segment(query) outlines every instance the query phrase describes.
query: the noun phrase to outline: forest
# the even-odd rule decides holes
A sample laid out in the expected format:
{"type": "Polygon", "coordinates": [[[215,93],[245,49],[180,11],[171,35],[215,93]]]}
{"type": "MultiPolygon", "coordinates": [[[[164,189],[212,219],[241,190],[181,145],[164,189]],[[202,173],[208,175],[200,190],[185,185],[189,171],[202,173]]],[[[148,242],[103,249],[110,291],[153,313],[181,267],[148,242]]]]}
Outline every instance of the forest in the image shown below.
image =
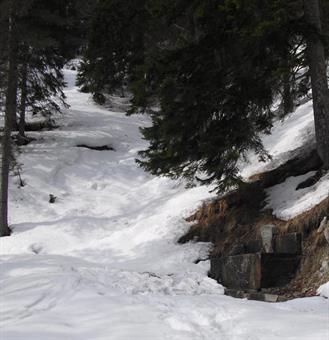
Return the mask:
{"type": "Polygon", "coordinates": [[[1,339],[112,339],[117,340],[144,339],[286,339],[325,340],[329,335],[328,297],[329,291],[329,0],[46,0],[0,0],[0,136],[1,140],[0,213],[0,309],[1,339]]]}

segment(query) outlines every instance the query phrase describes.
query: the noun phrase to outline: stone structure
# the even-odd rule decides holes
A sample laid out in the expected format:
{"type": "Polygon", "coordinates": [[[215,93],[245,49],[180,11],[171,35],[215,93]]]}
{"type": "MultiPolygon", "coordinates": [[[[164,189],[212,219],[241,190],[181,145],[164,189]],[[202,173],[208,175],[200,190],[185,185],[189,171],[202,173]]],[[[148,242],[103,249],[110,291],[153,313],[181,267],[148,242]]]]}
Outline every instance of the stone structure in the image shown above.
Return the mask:
{"type": "Polygon", "coordinates": [[[274,225],[264,225],[261,229],[260,231],[261,239],[263,247],[263,251],[266,253],[273,253],[273,244],[275,235],[279,234],[278,233],[278,228],[274,225]]]}
{"type": "MultiPolygon", "coordinates": [[[[259,291],[263,288],[279,287],[288,283],[293,277],[299,265],[302,248],[301,234],[297,233],[291,233],[283,235],[279,235],[276,226],[268,225],[261,228],[260,239],[254,241],[250,244],[246,244],[235,248],[229,255],[211,259],[211,266],[209,276],[215,279],[227,288],[227,294],[234,296],[246,296],[252,299],[260,296],[259,291]],[[237,254],[238,250],[242,253],[237,254]]],[[[260,298],[265,301],[277,299],[274,297],[264,297],[262,293],[260,298]]]]}

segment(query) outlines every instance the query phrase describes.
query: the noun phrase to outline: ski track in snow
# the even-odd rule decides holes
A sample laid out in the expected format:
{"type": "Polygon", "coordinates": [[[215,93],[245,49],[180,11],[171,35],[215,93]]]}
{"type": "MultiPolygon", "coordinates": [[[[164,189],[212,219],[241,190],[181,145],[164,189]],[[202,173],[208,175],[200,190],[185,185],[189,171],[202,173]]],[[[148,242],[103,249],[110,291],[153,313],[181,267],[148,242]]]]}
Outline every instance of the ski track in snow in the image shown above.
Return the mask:
{"type": "MultiPolygon", "coordinates": [[[[10,195],[10,214],[14,232],[12,237],[0,239],[0,310],[0,340],[59,340],[130,340],[135,339],[206,340],[259,340],[286,339],[325,340],[329,338],[329,311],[328,300],[319,297],[295,300],[287,303],[270,304],[234,299],[223,295],[223,288],[206,276],[210,262],[204,261],[194,264],[194,260],[206,257],[210,244],[193,244],[177,245],[176,240],[189,226],[183,219],[204,200],[212,197],[207,187],[185,189],[183,183],[150,176],[137,167],[135,160],[138,151],[146,146],[139,133],[139,127],[149,124],[146,116],[126,117],[123,112],[111,112],[92,103],[89,95],[81,93],[74,87],[75,71],[65,70],[68,86],[66,93],[71,108],[57,120],[61,127],[57,130],[32,134],[37,140],[25,147],[19,157],[23,169],[22,176],[27,185],[23,188],[17,188],[17,178],[13,177],[10,195]],[[76,147],[80,143],[94,146],[109,145],[116,151],[94,151],[76,147]],[[57,196],[55,204],[48,204],[49,194],[57,196]]],[[[125,104],[117,98],[120,108],[125,104]]]]}

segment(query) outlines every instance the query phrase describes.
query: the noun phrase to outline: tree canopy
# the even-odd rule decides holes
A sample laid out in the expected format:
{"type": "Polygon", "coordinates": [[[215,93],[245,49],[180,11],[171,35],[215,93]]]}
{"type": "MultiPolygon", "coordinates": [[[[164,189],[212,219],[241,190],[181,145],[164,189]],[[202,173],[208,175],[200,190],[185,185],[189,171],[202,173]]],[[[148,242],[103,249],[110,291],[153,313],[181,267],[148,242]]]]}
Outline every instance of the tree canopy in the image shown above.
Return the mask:
{"type": "MultiPolygon", "coordinates": [[[[112,93],[127,85],[132,94],[132,106],[131,113],[144,111],[150,113],[153,125],[142,130],[144,136],[150,143],[149,148],[140,153],[139,163],[153,174],[187,178],[192,181],[198,180],[204,183],[216,182],[220,190],[240,182],[237,162],[252,149],[262,158],[268,157],[261,143],[260,133],[269,133],[275,117],[282,117],[293,110],[300,100],[306,96],[310,88],[310,75],[308,67],[306,37],[315,29],[305,19],[305,9],[302,1],[262,0],[189,1],[181,0],[161,2],[156,0],[132,1],[101,0],[97,5],[80,74],[79,83],[95,94],[112,93]]],[[[328,19],[323,15],[324,32],[328,32],[328,19]]],[[[328,46],[327,34],[321,34],[324,46],[328,46]]],[[[328,13],[328,2],[324,0],[322,11],[328,13]]]]}

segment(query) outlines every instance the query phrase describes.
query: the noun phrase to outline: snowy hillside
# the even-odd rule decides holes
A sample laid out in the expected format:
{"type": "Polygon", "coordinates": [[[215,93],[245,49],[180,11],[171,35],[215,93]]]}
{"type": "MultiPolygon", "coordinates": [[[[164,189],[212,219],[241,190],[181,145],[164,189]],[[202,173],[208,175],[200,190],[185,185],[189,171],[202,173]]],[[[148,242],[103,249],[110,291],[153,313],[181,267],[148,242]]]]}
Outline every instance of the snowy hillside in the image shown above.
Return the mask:
{"type": "MultiPolygon", "coordinates": [[[[94,104],[88,94],[80,93],[75,86],[75,71],[65,70],[68,85],[66,93],[70,107],[58,121],[60,129],[32,134],[37,140],[22,149],[18,159],[22,166],[22,178],[27,185],[20,189],[14,176],[11,186],[10,212],[13,236],[0,239],[1,266],[0,271],[0,340],[130,340],[134,339],[147,340],[201,340],[280,340],[284,339],[325,340],[329,338],[329,300],[319,297],[307,298],[273,304],[235,299],[223,295],[223,287],[207,277],[209,261],[193,262],[206,257],[210,245],[202,243],[179,245],[175,241],[189,228],[184,219],[205,200],[215,196],[205,187],[186,189],[182,183],[151,176],[136,166],[135,159],[137,152],[146,146],[139,133],[139,127],[149,124],[146,116],[127,117],[124,112],[111,112],[94,104]],[[94,151],[76,145],[111,146],[115,151],[94,151]],[[54,205],[48,202],[50,193],[57,197],[54,205]]],[[[305,104],[283,123],[278,123],[272,136],[265,137],[265,144],[274,155],[273,162],[264,165],[254,161],[243,170],[244,177],[280,164],[305,144],[313,144],[311,104],[305,104]]],[[[279,216],[283,211],[276,195],[276,187],[269,194],[269,201],[279,216]]],[[[289,215],[304,208],[300,196],[291,207],[289,215]]],[[[315,198],[306,208],[315,203],[320,195],[308,194],[315,198]]],[[[318,185],[329,189],[329,179],[318,185]]],[[[314,192],[323,191],[317,188],[308,189],[314,192]]]]}
{"type": "MultiPolygon", "coordinates": [[[[295,112],[282,121],[277,121],[274,125],[271,135],[264,135],[263,140],[264,146],[273,159],[265,163],[258,161],[257,155],[251,154],[249,158],[249,162],[241,164],[241,174],[245,179],[257,173],[272,170],[281,165],[285,162],[303,152],[307,152],[315,148],[315,135],[313,117],[312,102],[310,101],[305,104],[297,108],[295,112]]],[[[300,176],[288,178],[285,182],[279,184],[267,190],[268,198],[268,203],[267,207],[273,209],[273,213],[279,218],[284,220],[288,220],[310,209],[329,196],[329,173],[322,177],[321,180],[311,187],[296,191],[297,185],[305,180],[315,174],[315,172],[311,172],[300,176]]]]}

